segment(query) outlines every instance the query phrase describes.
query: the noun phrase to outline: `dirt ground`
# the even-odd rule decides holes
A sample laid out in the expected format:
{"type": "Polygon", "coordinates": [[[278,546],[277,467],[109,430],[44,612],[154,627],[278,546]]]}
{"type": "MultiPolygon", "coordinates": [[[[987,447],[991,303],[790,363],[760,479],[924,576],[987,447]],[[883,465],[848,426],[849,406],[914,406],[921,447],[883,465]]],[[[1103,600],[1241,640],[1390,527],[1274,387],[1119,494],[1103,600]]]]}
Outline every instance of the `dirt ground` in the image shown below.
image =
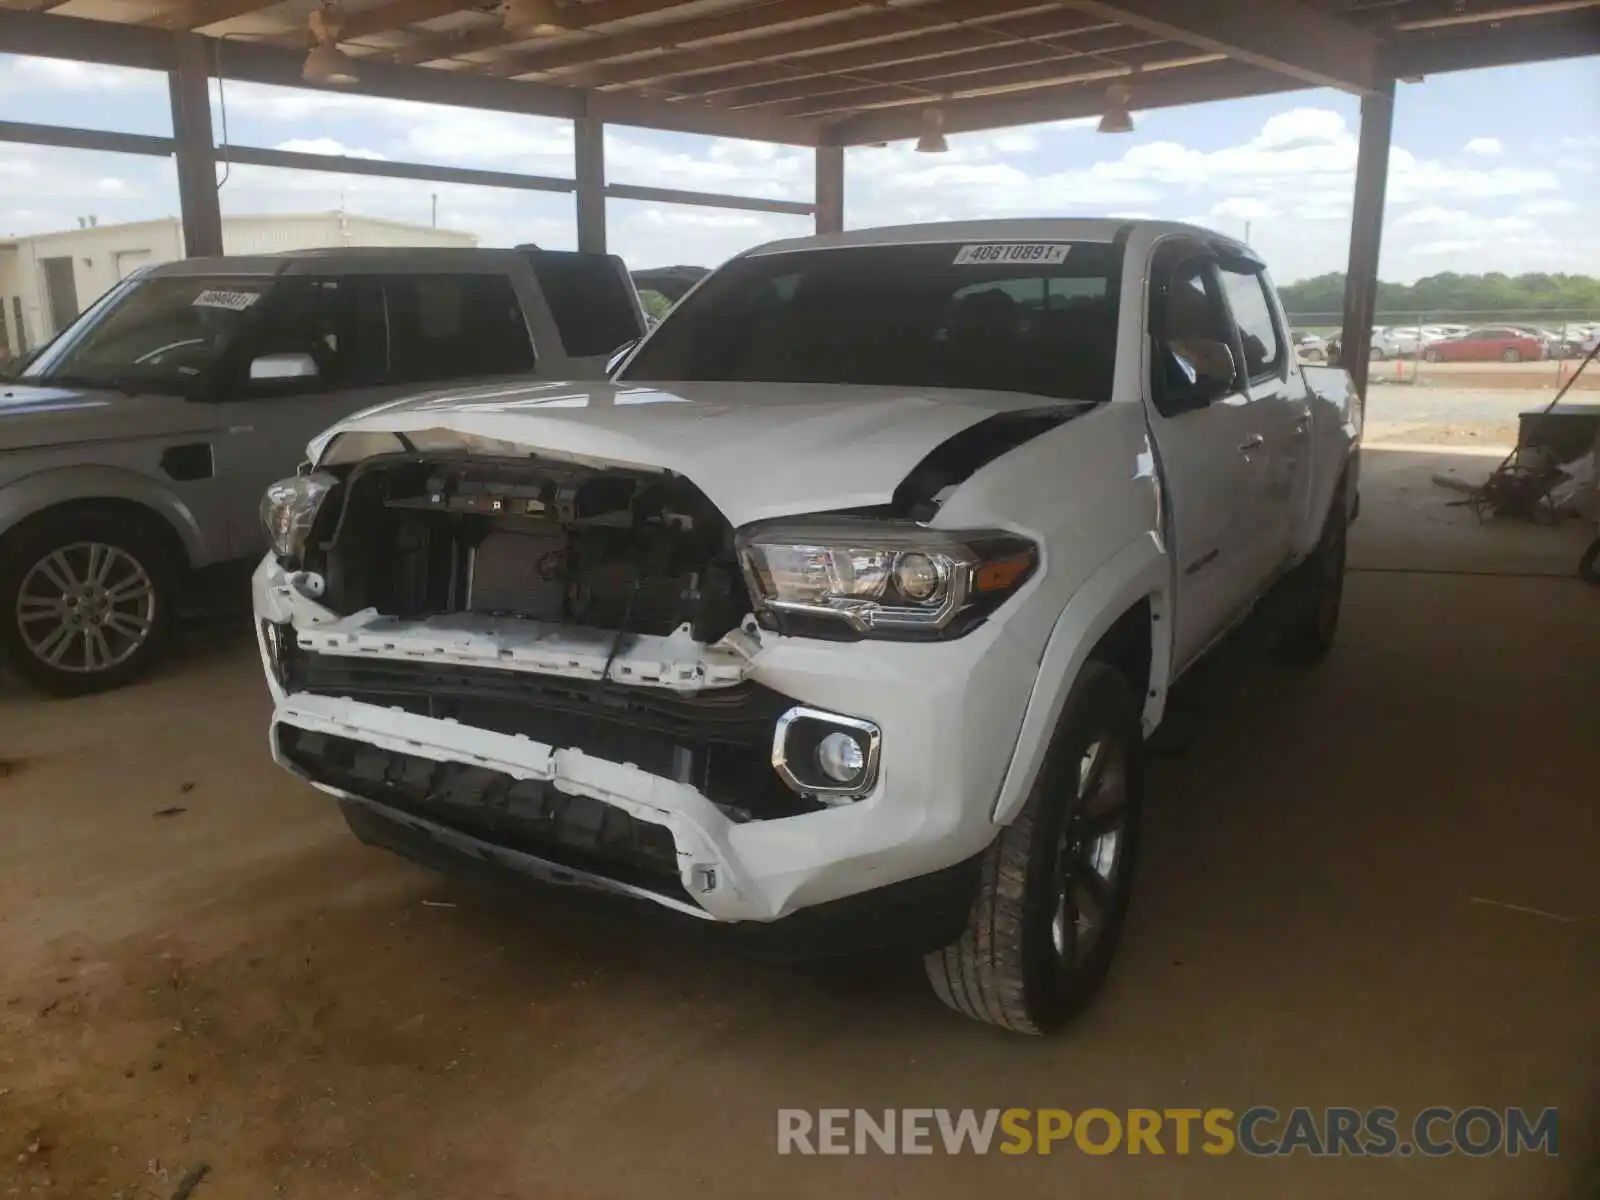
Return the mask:
{"type": "Polygon", "coordinates": [[[326,798],[275,770],[264,753],[267,701],[251,646],[232,630],[193,637],[182,660],[145,686],[65,703],[0,692],[0,1196],[167,1200],[205,1164],[195,1200],[685,1196],[969,1197],[980,1187],[1013,1196],[1594,1198],[1600,1177],[1600,887],[1595,735],[1600,593],[1569,579],[1579,530],[1479,528],[1427,480],[1440,467],[1477,471],[1483,460],[1373,449],[1337,652],[1312,676],[1271,671],[1244,647],[1196,680],[1176,741],[1154,765],[1148,841],[1123,953],[1103,999],[1066,1035],[1043,1042],[1003,1035],[944,1011],[909,960],[794,968],[758,966],[530,899],[481,894],[354,842],[326,798]],[[1244,1157],[782,1158],[775,1153],[775,1109],[781,1107],[1248,1106],[1560,1106],[1560,1157],[1260,1161],[1244,1157]]]}

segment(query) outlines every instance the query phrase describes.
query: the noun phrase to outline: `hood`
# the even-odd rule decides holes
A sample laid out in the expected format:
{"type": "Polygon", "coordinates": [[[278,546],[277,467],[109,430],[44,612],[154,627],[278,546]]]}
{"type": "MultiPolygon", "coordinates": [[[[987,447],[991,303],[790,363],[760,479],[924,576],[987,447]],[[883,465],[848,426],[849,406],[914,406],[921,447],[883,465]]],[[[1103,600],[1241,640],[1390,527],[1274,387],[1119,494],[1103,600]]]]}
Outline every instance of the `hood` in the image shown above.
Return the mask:
{"type": "Polygon", "coordinates": [[[155,394],[127,395],[118,391],[0,382],[0,451],[16,451],[69,444],[113,441],[200,431],[215,424],[209,405],[189,403],[181,398],[155,394]]]}
{"type": "MultiPolygon", "coordinates": [[[[317,461],[334,435],[351,432],[446,433],[477,443],[497,443],[503,452],[543,453],[576,460],[671,471],[692,481],[735,527],[765,518],[883,504],[891,501],[896,487],[934,448],[967,428],[998,414],[1054,408],[1079,409],[1085,405],[1024,394],[993,391],[738,382],[654,385],[595,383],[465,389],[416,397],[371,409],[337,425],[312,443],[310,458],[317,461]]],[[[431,448],[440,438],[414,439],[431,448]]]]}

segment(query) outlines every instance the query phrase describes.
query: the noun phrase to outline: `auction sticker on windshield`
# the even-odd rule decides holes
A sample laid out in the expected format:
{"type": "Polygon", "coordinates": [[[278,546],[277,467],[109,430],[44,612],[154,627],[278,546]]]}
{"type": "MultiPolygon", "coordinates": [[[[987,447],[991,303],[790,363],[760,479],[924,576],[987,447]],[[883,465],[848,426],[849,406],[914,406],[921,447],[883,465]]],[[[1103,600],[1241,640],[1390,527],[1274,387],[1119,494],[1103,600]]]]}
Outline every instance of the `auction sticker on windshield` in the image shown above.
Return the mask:
{"type": "Polygon", "coordinates": [[[233,311],[245,311],[261,298],[259,293],[207,289],[200,292],[193,301],[193,306],[227,309],[233,311]]]}
{"type": "Polygon", "coordinates": [[[975,265],[1021,263],[1058,264],[1064,262],[1070,249],[1069,243],[984,243],[961,246],[953,261],[953,265],[975,265]]]}

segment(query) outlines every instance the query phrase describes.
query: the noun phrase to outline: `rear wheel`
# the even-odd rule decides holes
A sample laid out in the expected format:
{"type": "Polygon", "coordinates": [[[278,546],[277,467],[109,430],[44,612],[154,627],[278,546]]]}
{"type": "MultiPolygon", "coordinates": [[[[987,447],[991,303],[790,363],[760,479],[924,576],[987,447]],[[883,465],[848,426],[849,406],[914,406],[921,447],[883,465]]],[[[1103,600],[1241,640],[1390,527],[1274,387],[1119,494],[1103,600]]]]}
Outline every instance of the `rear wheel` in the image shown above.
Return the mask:
{"type": "Polygon", "coordinates": [[[1440,361],[1440,356],[1438,351],[1433,349],[1426,349],[1423,353],[1423,359],[1427,362],[1432,363],[1436,363],[1440,361]]]}
{"type": "Polygon", "coordinates": [[[1508,363],[1517,363],[1521,361],[1523,356],[1518,349],[1512,347],[1505,350],[1501,356],[1502,361],[1508,363]]]}
{"type": "Polygon", "coordinates": [[[1142,795],[1142,737],[1136,700],[1125,678],[1108,665],[1088,663],[1070,692],[1048,758],[1021,813],[985,851],[980,891],[960,940],[924,958],[929,979],[940,998],[959,1013],[1018,1032],[1040,1034],[1059,1027],[1088,1005],[1104,981],[1119,941],[1129,900],[1139,842],[1142,795]]]}
{"type": "Polygon", "coordinates": [[[14,671],[42,690],[59,695],[78,695],[121,687],[154,666],[166,649],[173,620],[174,570],[165,546],[142,525],[116,514],[79,511],[48,515],[29,524],[6,541],[0,560],[0,643],[14,671]]]}
{"type": "Polygon", "coordinates": [[[1375,346],[1370,349],[1369,357],[1373,361],[1384,361],[1387,356],[1383,348],[1375,346]]]}

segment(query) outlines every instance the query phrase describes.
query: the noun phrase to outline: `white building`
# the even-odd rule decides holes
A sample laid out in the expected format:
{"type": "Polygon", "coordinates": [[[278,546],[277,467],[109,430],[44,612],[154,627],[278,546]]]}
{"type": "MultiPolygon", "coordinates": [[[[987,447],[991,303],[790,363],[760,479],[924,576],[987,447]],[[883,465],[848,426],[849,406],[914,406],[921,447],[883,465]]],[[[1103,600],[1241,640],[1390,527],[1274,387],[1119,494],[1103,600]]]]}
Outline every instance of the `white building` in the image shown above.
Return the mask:
{"type": "MultiPolygon", "coordinates": [[[[85,227],[0,241],[0,360],[43,343],[111,286],[141,266],[183,258],[182,233],[177,217],[147,221],[85,227]]],[[[478,238],[473,234],[340,212],[223,217],[223,243],[226,254],[243,255],[337,246],[476,246],[478,238]]]]}

